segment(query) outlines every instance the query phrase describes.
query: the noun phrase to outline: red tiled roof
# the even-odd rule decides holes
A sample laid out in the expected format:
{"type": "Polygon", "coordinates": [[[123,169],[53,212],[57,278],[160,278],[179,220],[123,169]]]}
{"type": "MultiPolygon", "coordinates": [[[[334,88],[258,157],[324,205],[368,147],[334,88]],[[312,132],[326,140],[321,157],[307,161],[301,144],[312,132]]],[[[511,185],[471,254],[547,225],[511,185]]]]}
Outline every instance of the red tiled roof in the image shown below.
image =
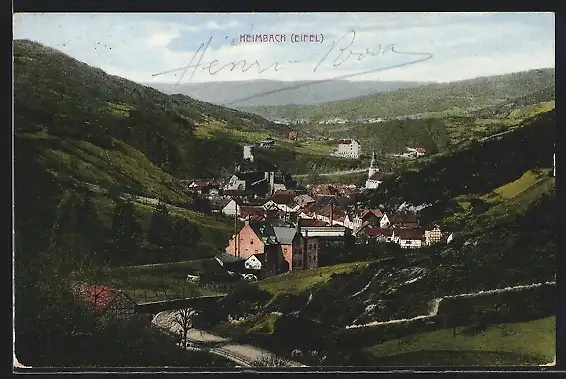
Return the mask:
{"type": "Polygon", "coordinates": [[[363,210],[358,210],[357,212],[357,216],[361,218],[367,217],[366,216],[370,213],[375,215],[377,217],[381,217],[383,216],[382,212],[378,209],[370,210],[365,209],[363,210]]]}
{"type": "Polygon", "coordinates": [[[95,308],[99,310],[103,310],[122,293],[122,291],[109,287],[97,285],[90,285],[82,283],[77,285],[76,291],[95,308]]]}
{"type": "Polygon", "coordinates": [[[419,147],[414,149],[416,150],[416,151],[420,153],[425,153],[426,149],[425,151],[425,148],[419,147]]]}
{"type": "Polygon", "coordinates": [[[200,187],[218,186],[219,184],[218,182],[212,179],[196,179],[191,182],[191,184],[197,185],[195,186],[200,187]]]}

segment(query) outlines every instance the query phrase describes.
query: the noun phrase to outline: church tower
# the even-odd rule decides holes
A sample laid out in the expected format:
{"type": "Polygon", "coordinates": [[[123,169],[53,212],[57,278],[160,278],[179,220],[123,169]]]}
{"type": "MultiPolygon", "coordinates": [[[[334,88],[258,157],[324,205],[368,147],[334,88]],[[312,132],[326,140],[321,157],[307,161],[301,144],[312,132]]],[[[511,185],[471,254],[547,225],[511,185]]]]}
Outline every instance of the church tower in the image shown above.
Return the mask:
{"type": "Polygon", "coordinates": [[[372,154],[372,158],[370,164],[368,175],[368,179],[372,177],[375,173],[379,171],[379,170],[376,165],[376,156],[374,151],[372,154]]]}

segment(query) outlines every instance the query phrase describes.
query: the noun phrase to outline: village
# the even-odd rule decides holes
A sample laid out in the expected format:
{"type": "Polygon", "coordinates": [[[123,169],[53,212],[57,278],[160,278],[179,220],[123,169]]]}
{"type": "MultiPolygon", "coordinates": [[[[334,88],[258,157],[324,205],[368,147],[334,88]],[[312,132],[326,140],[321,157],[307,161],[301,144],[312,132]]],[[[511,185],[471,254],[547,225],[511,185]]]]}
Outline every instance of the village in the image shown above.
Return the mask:
{"type": "MultiPolygon", "coordinates": [[[[386,212],[379,209],[362,209],[356,199],[360,192],[377,188],[392,175],[379,169],[373,152],[365,186],[360,188],[355,185],[322,184],[301,186],[289,174],[280,172],[275,165],[259,165],[255,159],[255,148],[271,148],[273,140],[259,142],[258,146],[248,145],[243,146],[243,159],[230,177],[222,181],[207,179],[198,179],[184,182],[185,186],[196,195],[207,199],[210,204],[210,213],[234,219],[234,231],[223,252],[215,256],[219,264],[232,273],[238,273],[247,279],[254,280],[297,270],[304,270],[325,266],[329,261],[328,252],[331,247],[340,246],[347,248],[358,245],[382,242],[396,244],[405,249],[414,249],[438,243],[449,243],[453,236],[444,232],[436,225],[420,225],[417,211],[402,207],[395,212],[386,212]]],[[[338,141],[338,147],[334,155],[357,159],[360,153],[360,145],[352,139],[338,141]]],[[[424,148],[408,148],[408,153],[417,156],[424,154],[424,148]]]]}

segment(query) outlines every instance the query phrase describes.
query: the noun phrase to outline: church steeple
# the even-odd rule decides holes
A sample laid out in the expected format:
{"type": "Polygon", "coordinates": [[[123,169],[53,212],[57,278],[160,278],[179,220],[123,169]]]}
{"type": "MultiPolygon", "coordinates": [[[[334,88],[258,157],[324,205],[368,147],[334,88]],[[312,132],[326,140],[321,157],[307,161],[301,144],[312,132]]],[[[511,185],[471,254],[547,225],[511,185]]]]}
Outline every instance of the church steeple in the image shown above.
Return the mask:
{"type": "Polygon", "coordinates": [[[368,178],[371,178],[375,173],[379,171],[379,170],[376,165],[376,155],[374,151],[372,154],[372,158],[370,164],[368,175],[368,178]]]}

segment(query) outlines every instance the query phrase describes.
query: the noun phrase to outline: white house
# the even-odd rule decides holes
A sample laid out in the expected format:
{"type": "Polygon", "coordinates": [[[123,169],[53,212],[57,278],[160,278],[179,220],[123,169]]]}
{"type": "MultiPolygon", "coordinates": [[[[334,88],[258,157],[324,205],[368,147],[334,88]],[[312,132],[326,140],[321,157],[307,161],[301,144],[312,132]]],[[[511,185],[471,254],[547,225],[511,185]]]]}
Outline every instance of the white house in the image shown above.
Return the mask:
{"type": "Polygon", "coordinates": [[[260,254],[254,254],[249,257],[244,263],[245,268],[251,270],[261,270],[262,266],[262,262],[255,256],[260,254]]]}
{"type": "Polygon", "coordinates": [[[422,247],[422,239],[423,235],[422,230],[418,229],[395,229],[393,232],[393,241],[399,244],[401,248],[418,248],[422,247]]]}
{"type": "Polygon", "coordinates": [[[424,155],[426,151],[424,148],[420,147],[415,148],[407,147],[406,148],[407,152],[409,155],[417,158],[424,155]]]}
{"type": "Polygon", "coordinates": [[[254,161],[254,146],[252,145],[245,145],[243,151],[243,158],[244,160],[248,160],[252,162],[254,161]]]}
{"type": "Polygon", "coordinates": [[[240,214],[240,206],[234,199],[230,199],[227,204],[222,207],[221,212],[226,215],[230,216],[234,216],[235,215],[240,214]]]}
{"type": "Polygon", "coordinates": [[[353,139],[344,139],[338,141],[338,146],[337,151],[332,155],[349,158],[358,159],[360,154],[360,146],[358,142],[353,139]]]}
{"type": "Polygon", "coordinates": [[[239,179],[237,175],[232,175],[223,188],[225,190],[245,190],[246,188],[246,184],[245,180],[239,179]]]}

